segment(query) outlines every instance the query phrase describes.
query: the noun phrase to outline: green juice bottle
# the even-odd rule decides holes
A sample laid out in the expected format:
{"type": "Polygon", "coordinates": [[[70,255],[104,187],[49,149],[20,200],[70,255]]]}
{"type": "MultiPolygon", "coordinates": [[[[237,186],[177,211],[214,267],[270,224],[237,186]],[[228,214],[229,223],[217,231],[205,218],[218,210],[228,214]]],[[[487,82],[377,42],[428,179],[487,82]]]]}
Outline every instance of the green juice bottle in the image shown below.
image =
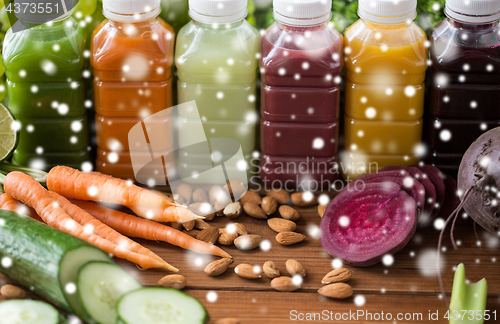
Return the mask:
{"type": "MultiPolygon", "coordinates": [[[[207,138],[231,138],[239,141],[248,166],[256,144],[256,131],[258,118],[256,85],[258,64],[258,54],[260,50],[260,37],[257,30],[245,20],[247,13],[247,0],[189,0],[189,13],[192,20],[180,30],[177,38],[175,62],[178,75],[178,102],[183,103],[195,100],[207,138]]],[[[190,127],[182,127],[179,131],[179,143],[182,147],[183,138],[190,137],[190,127]]],[[[223,159],[228,159],[230,152],[220,152],[223,159]]],[[[189,126],[191,116],[185,116],[189,126]]]]}
{"type": "MultiPolygon", "coordinates": [[[[13,114],[20,124],[20,141],[13,157],[13,162],[17,164],[46,170],[55,165],[66,165],[76,168],[86,168],[89,160],[88,141],[88,119],[86,115],[84,78],[90,76],[90,72],[85,70],[86,31],[68,14],[46,24],[30,26],[28,21],[21,22],[31,28],[14,33],[11,28],[6,34],[3,51],[3,61],[6,71],[8,99],[8,104],[13,114]]],[[[26,14],[23,19],[30,18],[26,14]]]]}

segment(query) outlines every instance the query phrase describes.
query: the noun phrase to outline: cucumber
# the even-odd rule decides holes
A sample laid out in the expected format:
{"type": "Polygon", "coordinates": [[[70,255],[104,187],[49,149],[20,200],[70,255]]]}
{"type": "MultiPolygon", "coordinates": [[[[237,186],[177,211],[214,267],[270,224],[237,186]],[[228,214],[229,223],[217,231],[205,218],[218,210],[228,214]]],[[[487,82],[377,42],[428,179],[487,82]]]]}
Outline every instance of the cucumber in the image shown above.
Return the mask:
{"type": "Polygon", "coordinates": [[[82,240],[15,212],[0,210],[0,260],[7,260],[1,264],[9,264],[8,268],[0,266],[0,272],[9,278],[21,284],[67,312],[74,313],[84,320],[88,320],[74,290],[76,283],[79,268],[86,263],[93,260],[108,262],[113,262],[111,258],[103,251],[82,240]]]}
{"type": "Polygon", "coordinates": [[[78,274],[77,285],[78,297],[86,312],[87,316],[91,318],[96,322],[102,324],[115,324],[117,316],[116,313],[116,304],[120,297],[126,293],[143,287],[133,277],[117,265],[103,262],[90,262],[81,268],[78,274]]]}
{"type": "Polygon", "coordinates": [[[202,324],[208,322],[208,315],[202,304],[196,299],[178,290],[170,288],[163,288],[152,287],[148,288],[144,288],[130,292],[123,296],[119,301],[117,306],[118,320],[118,324],[202,324]]]}
{"type": "Polygon", "coordinates": [[[50,305],[41,301],[27,300],[8,300],[0,303],[0,324],[67,324],[67,320],[50,305]]]}

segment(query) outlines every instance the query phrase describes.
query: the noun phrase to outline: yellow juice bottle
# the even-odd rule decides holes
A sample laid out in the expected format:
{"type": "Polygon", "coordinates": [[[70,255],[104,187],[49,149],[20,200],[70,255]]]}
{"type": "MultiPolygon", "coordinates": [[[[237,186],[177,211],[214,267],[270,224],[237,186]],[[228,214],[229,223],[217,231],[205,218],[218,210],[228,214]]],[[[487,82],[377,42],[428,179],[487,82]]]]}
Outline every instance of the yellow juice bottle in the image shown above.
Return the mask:
{"type": "Polygon", "coordinates": [[[421,154],[422,122],[425,88],[424,83],[427,66],[427,50],[428,44],[425,32],[412,21],[416,16],[417,0],[359,0],[359,15],[361,19],[348,28],[345,33],[346,73],[345,114],[345,144],[346,150],[343,157],[344,171],[352,177],[368,172],[373,172],[389,165],[410,165],[418,162],[418,155],[421,154]]]}

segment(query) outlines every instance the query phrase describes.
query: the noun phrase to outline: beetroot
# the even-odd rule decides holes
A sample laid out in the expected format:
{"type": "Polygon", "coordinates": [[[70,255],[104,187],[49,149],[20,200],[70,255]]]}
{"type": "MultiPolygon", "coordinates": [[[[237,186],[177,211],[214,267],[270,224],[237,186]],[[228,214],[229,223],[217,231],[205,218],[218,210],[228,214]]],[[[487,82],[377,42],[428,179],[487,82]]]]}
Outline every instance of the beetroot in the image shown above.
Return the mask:
{"type": "Polygon", "coordinates": [[[415,167],[419,168],[423,172],[427,175],[429,179],[434,185],[436,192],[436,205],[433,214],[434,217],[438,214],[442,204],[443,204],[445,197],[445,183],[444,185],[443,175],[439,169],[431,165],[416,165],[415,167]]]}
{"type": "Polygon", "coordinates": [[[460,165],[458,175],[458,186],[461,202],[460,207],[463,207],[469,216],[477,223],[485,229],[495,235],[500,236],[500,151],[500,126],[485,133],[481,136],[473,143],[465,154],[460,165]]]}
{"type": "MultiPolygon", "coordinates": [[[[348,185],[348,189],[354,190],[357,186],[359,188],[364,182],[365,184],[372,183],[379,183],[392,182],[397,184],[412,197],[415,199],[417,206],[418,210],[423,210],[425,203],[426,198],[425,195],[425,189],[423,185],[409,174],[410,173],[404,170],[384,171],[363,175],[352,182],[348,185]]],[[[420,217],[420,211],[419,214],[420,217]]]]}
{"type": "Polygon", "coordinates": [[[365,185],[362,191],[346,189],[333,199],[329,205],[321,221],[321,242],[325,250],[330,254],[340,258],[355,266],[368,266],[379,262],[385,254],[392,254],[406,246],[416,230],[416,201],[404,191],[399,185],[389,182],[382,183],[370,183],[365,185]]]}
{"type": "Polygon", "coordinates": [[[436,191],[434,186],[426,174],[416,167],[411,166],[409,167],[394,166],[390,166],[382,169],[381,171],[390,171],[405,170],[413,177],[423,185],[425,189],[425,198],[426,196],[422,217],[419,218],[419,223],[425,223],[429,220],[432,213],[434,209],[436,200],[436,191]]]}
{"type": "Polygon", "coordinates": [[[455,179],[448,175],[444,175],[445,193],[445,199],[443,203],[439,213],[439,217],[443,217],[445,218],[452,214],[457,207],[460,203],[459,197],[457,193],[457,183],[455,179]]]}

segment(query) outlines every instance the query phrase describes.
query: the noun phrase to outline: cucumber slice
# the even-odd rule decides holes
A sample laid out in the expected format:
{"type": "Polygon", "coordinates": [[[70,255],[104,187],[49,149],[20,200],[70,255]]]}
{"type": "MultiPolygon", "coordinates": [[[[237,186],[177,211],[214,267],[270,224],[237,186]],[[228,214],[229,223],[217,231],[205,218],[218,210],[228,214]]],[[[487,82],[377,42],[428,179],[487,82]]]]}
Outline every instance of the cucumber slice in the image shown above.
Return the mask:
{"type": "Polygon", "coordinates": [[[90,262],[81,268],[78,275],[77,284],[78,297],[87,315],[99,324],[115,324],[117,316],[116,311],[116,304],[122,295],[130,291],[138,289],[142,287],[133,277],[117,265],[103,262],[90,262]]]}
{"type": "Polygon", "coordinates": [[[57,312],[51,305],[39,301],[29,300],[8,300],[0,303],[0,324],[67,324],[67,322],[62,315],[57,312]]]}
{"type": "Polygon", "coordinates": [[[119,301],[117,306],[118,320],[119,324],[202,324],[208,322],[208,316],[206,311],[202,304],[196,299],[178,290],[169,288],[163,288],[151,287],[149,288],[144,288],[130,292],[123,296],[119,301]]]}
{"type": "Polygon", "coordinates": [[[75,295],[75,287],[79,268],[84,264],[90,261],[104,261],[112,263],[112,259],[103,251],[86,242],[61,231],[57,230],[23,215],[9,211],[0,210],[0,259],[11,260],[11,267],[0,267],[0,272],[6,276],[31,290],[67,312],[74,313],[86,321],[85,313],[75,295]]]}

